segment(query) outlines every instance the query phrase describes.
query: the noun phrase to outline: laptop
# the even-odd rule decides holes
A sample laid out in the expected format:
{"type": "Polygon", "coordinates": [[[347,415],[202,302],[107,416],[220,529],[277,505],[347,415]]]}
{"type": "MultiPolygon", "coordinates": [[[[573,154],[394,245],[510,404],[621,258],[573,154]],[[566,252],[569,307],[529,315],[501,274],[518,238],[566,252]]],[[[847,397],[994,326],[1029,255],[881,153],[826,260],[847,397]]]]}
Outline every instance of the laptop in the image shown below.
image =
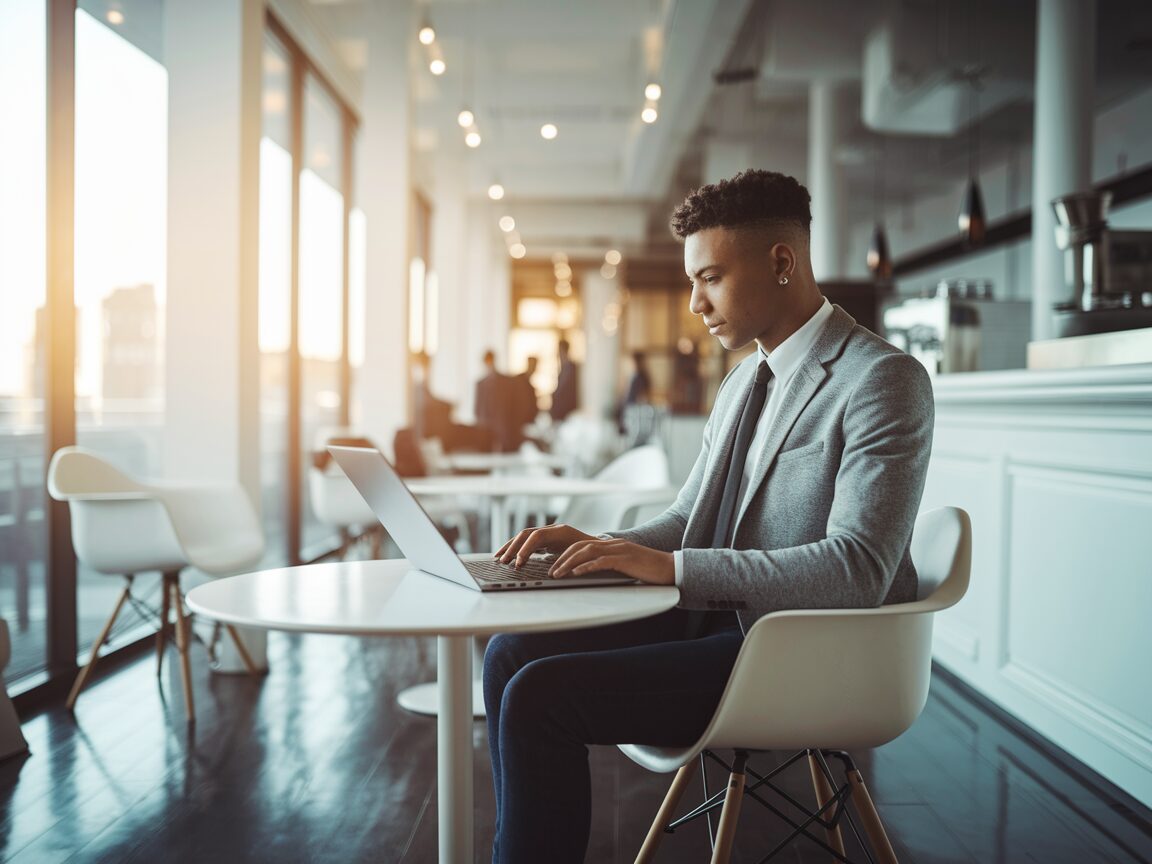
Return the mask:
{"type": "Polygon", "coordinates": [[[553,556],[533,556],[518,569],[494,559],[465,561],[460,558],[382,453],[374,448],[329,445],[327,449],[411,563],[421,570],[473,590],[492,591],[515,589],[540,589],[642,584],[637,580],[615,570],[556,579],[547,575],[553,556]]]}

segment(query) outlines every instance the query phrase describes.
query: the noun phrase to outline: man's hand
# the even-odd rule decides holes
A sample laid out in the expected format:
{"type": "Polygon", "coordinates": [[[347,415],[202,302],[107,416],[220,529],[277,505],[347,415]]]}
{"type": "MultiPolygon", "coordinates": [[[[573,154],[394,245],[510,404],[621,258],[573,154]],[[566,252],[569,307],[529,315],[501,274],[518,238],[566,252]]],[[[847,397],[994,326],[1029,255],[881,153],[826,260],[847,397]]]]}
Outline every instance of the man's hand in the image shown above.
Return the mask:
{"type": "Polygon", "coordinates": [[[604,540],[592,538],[572,543],[554,562],[550,571],[552,577],[560,579],[572,576],[578,576],[602,570],[614,570],[649,584],[670,585],[675,584],[675,567],[673,554],[619,539],[604,540]]]}
{"type": "Polygon", "coordinates": [[[497,551],[494,556],[503,563],[510,563],[517,567],[523,564],[534,552],[546,550],[558,554],[565,551],[573,544],[580,541],[595,540],[592,536],[570,526],[562,524],[554,524],[539,528],[522,530],[497,551]]]}
{"type": "Polygon", "coordinates": [[[545,550],[559,554],[549,571],[554,578],[577,576],[601,570],[614,570],[650,584],[673,585],[675,581],[674,555],[618,539],[601,540],[565,524],[556,524],[534,529],[524,529],[507,542],[494,556],[502,562],[520,566],[535,552],[545,550]]]}

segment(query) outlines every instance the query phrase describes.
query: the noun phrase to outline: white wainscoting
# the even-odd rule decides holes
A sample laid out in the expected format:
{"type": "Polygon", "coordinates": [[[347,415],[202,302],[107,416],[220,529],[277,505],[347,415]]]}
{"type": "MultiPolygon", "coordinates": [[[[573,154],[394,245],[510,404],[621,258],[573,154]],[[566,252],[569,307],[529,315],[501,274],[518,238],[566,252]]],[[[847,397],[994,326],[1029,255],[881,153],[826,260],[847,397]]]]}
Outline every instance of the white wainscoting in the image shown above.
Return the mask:
{"type": "Polygon", "coordinates": [[[1152,807],[1152,364],[1080,370],[978,373],[938,377],[935,381],[937,417],[933,453],[922,507],[961,506],[972,516],[974,538],[972,582],[968,597],[937,619],[933,648],[938,661],[1024,722],[1147,805],[1152,807]]]}

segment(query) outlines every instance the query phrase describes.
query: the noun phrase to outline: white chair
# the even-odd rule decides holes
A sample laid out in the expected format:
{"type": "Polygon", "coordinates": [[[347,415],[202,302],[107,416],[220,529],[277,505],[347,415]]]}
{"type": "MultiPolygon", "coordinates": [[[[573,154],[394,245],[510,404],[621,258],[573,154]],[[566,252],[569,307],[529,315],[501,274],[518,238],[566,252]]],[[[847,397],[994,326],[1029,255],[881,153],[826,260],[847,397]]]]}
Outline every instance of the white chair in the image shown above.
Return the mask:
{"type": "Polygon", "coordinates": [[[878,859],[895,863],[895,855],[859,772],[845,750],[878,747],[909,729],[925,706],[930,679],[933,614],[956,604],[967,591],[971,558],[971,530],[969,516],[962,509],[947,507],[920,514],[913,533],[911,553],[919,575],[918,601],[865,609],[787,610],[763,616],[748,632],[714,716],[699,740],[684,748],[621,745],[622,752],[653,772],[678,772],[635,861],[652,861],[662,834],[692,818],[722,806],[712,862],[728,861],[744,791],[763,791],[768,779],[752,772],[757,781],[745,790],[748,751],[799,750],[772,775],[807,755],[819,810],[810,812],[806,823],[793,822],[794,833],[777,848],[783,848],[801,833],[847,860],[840,828],[842,815],[856,831],[846,800],[851,798],[878,859]],[[674,823],[671,817],[688,783],[707,756],[720,749],[735,750],[727,789],[674,823]],[[844,765],[846,783],[837,785],[824,757],[833,756],[844,765]],[[818,824],[825,829],[826,845],[806,829],[818,824]]]}
{"type": "Polygon", "coordinates": [[[18,716],[3,684],[3,672],[11,658],[11,645],[8,625],[6,620],[0,617],[0,760],[28,751],[28,744],[22,733],[18,716]]]}
{"type": "Polygon", "coordinates": [[[632,527],[637,512],[641,507],[662,510],[674,502],[676,491],[669,486],[670,475],[667,457],[661,445],[646,445],[625,451],[595,475],[595,480],[626,485],[631,491],[619,494],[574,497],[563,510],[559,520],[591,535],[632,527]]]}
{"type": "MultiPolygon", "coordinates": [[[[238,485],[183,485],[142,482],[120,471],[96,453],[81,447],[65,447],[54,453],[48,469],[48,493],[55,499],[69,503],[73,544],[78,558],[92,569],[103,574],[124,576],[126,582],[112,613],[93,646],[89,662],[79,673],[66,703],[71,711],[97,662],[99,649],[104,644],[125,602],[129,601],[135,574],[157,571],[162,575],[160,623],[157,635],[157,672],[159,676],[168,635],[170,613],[175,615],[175,641],[180,657],[187,718],[195,721],[188,652],[191,635],[179,582],[181,570],[190,565],[212,576],[228,575],[251,567],[263,557],[264,541],[260,525],[244,490],[238,485]]],[[[260,672],[233,626],[224,625],[250,673],[260,672]]]]}
{"type": "Polygon", "coordinates": [[[309,499],[316,518],[323,524],[339,530],[342,541],[339,557],[343,558],[352,540],[354,526],[367,527],[371,536],[371,556],[377,559],[380,555],[380,542],[382,531],[377,518],[363,498],[337,464],[333,460],[323,469],[312,466],[309,470],[309,499]]]}
{"type": "Polygon", "coordinates": [[[551,451],[564,454],[570,458],[578,476],[590,476],[611,460],[620,454],[624,447],[624,442],[614,422],[609,419],[578,412],[569,416],[555,428],[551,451]]]}

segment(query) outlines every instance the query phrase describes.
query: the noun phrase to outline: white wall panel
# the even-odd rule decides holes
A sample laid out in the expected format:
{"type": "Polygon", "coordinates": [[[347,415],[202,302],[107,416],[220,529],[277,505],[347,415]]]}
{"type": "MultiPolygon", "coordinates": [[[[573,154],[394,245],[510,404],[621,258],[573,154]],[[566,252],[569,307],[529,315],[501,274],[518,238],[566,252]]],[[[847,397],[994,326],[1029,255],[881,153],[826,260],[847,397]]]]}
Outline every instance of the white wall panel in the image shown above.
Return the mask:
{"type": "Polygon", "coordinates": [[[1152,628],[1147,624],[1152,606],[1152,364],[1059,372],[983,373],[938,377],[934,382],[937,410],[934,446],[922,509],[951,504],[966,508],[973,520],[973,570],[969,597],[939,618],[934,637],[935,658],[1036,731],[1143,802],[1152,805],[1152,688],[1147,664],[1152,655],[1152,628]]]}

